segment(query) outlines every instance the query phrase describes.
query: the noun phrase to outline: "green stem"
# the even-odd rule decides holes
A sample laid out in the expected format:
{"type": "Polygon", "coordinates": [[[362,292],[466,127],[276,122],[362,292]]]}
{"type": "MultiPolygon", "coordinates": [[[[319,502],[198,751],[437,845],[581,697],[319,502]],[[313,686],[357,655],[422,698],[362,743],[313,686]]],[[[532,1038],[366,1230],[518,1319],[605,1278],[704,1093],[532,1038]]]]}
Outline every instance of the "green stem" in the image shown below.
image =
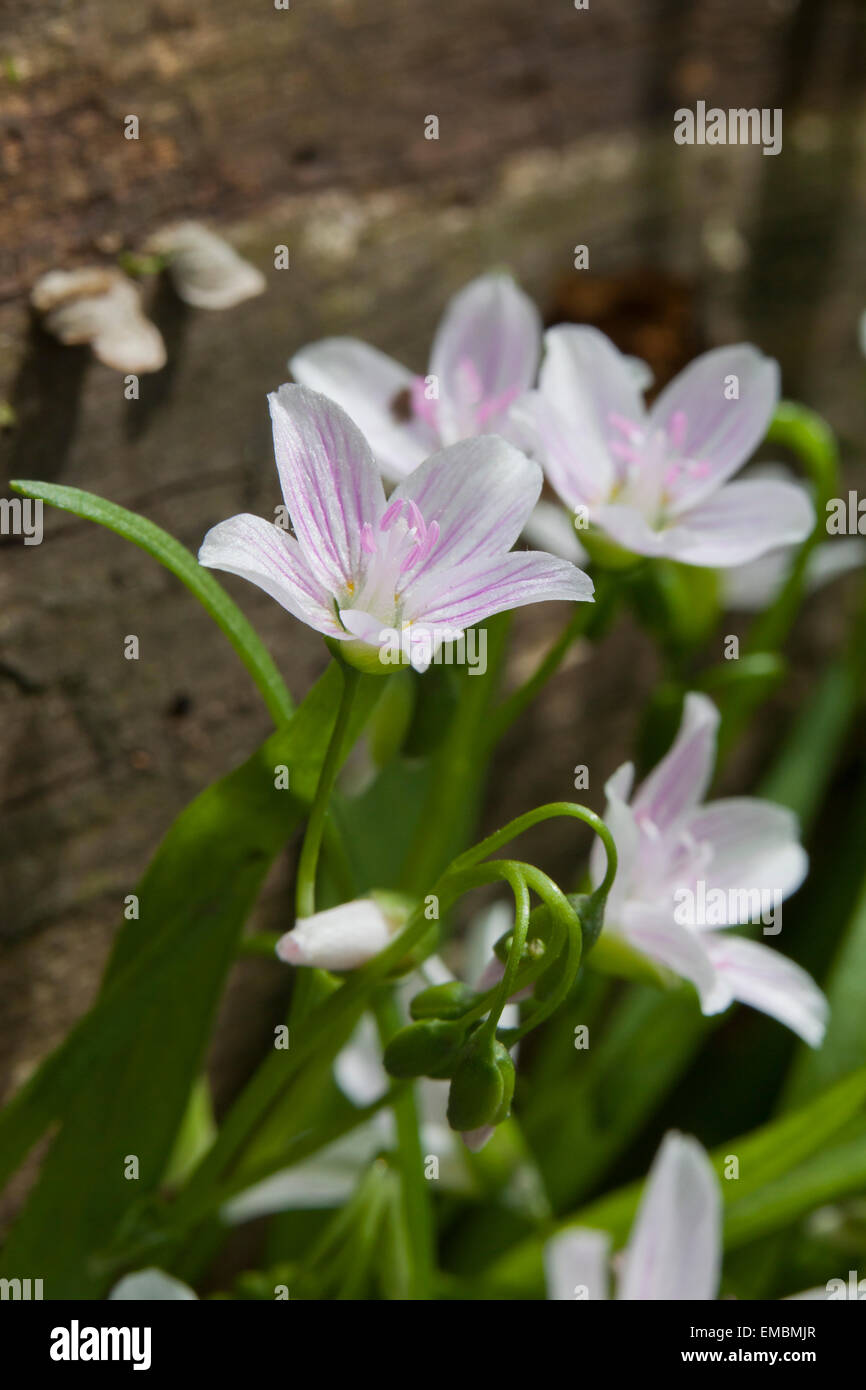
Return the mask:
{"type": "Polygon", "coordinates": [[[342,671],[344,684],[339,709],[324,761],[322,765],[298,866],[296,893],[296,914],[298,918],[310,917],[315,911],[315,889],[318,860],[330,796],[342,756],[342,748],[360,675],[357,669],[343,664],[342,671]]]}
{"type": "Polygon", "coordinates": [[[589,826],[601,839],[605,847],[607,860],[604,878],[595,891],[599,898],[605,898],[610,890],[617,870],[617,853],[613,838],[606,824],[595,812],[577,803],[557,802],[547,804],[514,819],[460,856],[453,863],[450,872],[461,872],[473,866],[533,826],[548,820],[561,817],[578,819],[589,826]]]}
{"type": "MultiPolygon", "coordinates": [[[[424,1174],[424,1156],[421,1142],[419,1117],[414,1086],[408,1085],[395,1093],[392,1106],[396,1126],[398,1157],[401,1177],[402,1209],[410,1260],[407,1299],[425,1301],[429,1299],[435,1273],[433,1222],[429,1186],[424,1174]]],[[[373,1004],[383,1048],[403,1023],[393,992],[389,989],[382,992],[373,1004]]]]}

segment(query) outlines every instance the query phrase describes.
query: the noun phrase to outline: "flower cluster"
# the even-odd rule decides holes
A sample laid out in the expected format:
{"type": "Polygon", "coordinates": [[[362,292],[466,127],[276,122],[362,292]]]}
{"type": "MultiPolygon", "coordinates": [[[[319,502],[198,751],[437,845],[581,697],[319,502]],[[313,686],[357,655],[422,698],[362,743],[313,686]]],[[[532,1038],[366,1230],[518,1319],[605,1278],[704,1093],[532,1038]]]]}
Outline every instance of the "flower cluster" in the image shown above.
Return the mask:
{"type": "MultiPolygon", "coordinates": [[[[588,553],[623,565],[645,557],[716,568],[741,566],[807,538],[815,517],[805,489],[774,477],[731,481],[765,435],[780,396],[778,366],[748,344],[718,349],[700,356],[646,408],[647,370],[594,329],[568,325],[542,333],[538,312],[508,276],[487,274],[454,298],[436,334],[427,375],[417,375],[373,348],[349,338],[326,339],[297,353],[289,362],[296,383],[269,396],[278,474],[293,533],[255,515],[238,515],[209,530],[199,553],[200,563],[246,577],[327,638],[334,652],[363,671],[387,674],[397,661],[424,672],[441,648],[496,613],[538,601],[591,601],[594,582],[568,559],[521,547],[545,481],[585,528],[588,553]]],[[[605,927],[595,953],[598,966],[627,972],[635,960],[662,981],[690,981],[706,1014],[718,1013],[736,1000],[766,1011],[817,1047],[825,1029],[826,1000],[804,971],[763,944],[721,929],[756,923],[768,894],[775,908],[800,885],[808,867],[794,818],[782,808],[750,797],[704,802],[714,767],[718,711],[705,696],[690,694],[673,748],[634,793],[630,763],[609,778],[605,819],[618,850],[619,869],[612,892],[603,891],[587,917],[587,900],[574,900],[588,950],[594,943],[606,897],[605,927]]],[[[450,1078],[449,1123],[481,1142],[510,1111],[514,1062],[496,1027],[503,1006],[483,1024],[487,995],[452,982],[415,997],[411,1022],[385,1048],[385,1065],[394,1077],[450,1078]]],[[[355,969],[387,949],[406,921],[372,897],[299,918],[277,947],[285,962],[339,971],[355,969]]],[[[545,995],[577,965],[560,937],[531,943],[546,960],[545,995]]],[[[597,841],[590,867],[597,896],[606,871],[605,851],[597,841]]],[[[692,1150],[679,1148],[676,1159],[697,1182],[700,1175],[692,1150]]],[[[509,981],[529,959],[525,940],[508,965],[509,981]]],[[[506,971],[502,956],[484,982],[488,990],[506,971]]]]}

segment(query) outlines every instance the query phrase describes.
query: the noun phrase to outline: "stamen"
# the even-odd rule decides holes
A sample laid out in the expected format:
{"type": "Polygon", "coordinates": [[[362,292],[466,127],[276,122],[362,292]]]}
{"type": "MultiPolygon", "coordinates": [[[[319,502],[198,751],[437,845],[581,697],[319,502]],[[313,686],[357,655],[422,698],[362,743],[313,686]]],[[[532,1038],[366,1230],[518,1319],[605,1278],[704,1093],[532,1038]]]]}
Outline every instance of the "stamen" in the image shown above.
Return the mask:
{"type": "Polygon", "coordinates": [[[609,423],[615,428],[625,435],[627,439],[637,442],[642,438],[643,432],[640,425],[615,411],[610,411],[608,414],[609,423]]]}
{"type": "Polygon", "coordinates": [[[397,499],[388,507],[379,522],[379,530],[386,533],[401,514],[404,504],[403,499],[397,499]]]}
{"type": "Polygon", "coordinates": [[[360,538],[361,549],[367,554],[371,555],[376,553],[376,545],[373,536],[372,528],[369,522],[364,522],[361,529],[360,538]]]}
{"type": "Polygon", "coordinates": [[[660,839],[660,832],[658,827],[646,812],[639,812],[635,814],[635,819],[641,831],[650,839],[654,841],[660,839]]]}
{"type": "Polygon", "coordinates": [[[617,440],[612,440],[609,446],[610,452],[620,459],[632,464],[637,464],[640,460],[640,454],[635,445],[617,440]]]}
{"type": "Polygon", "coordinates": [[[678,450],[682,449],[686,436],[688,423],[686,414],[681,409],[672,413],[668,426],[668,434],[673,447],[678,450]]]}
{"type": "Polygon", "coordinates": [[[410,521],[410,526],[413,527],[422,546],[426,538],[427,532],[427,528],[420,510],[414,500],[409,500],[408,506],[410,521]]]}
{"type": "Polygon", "coordinates": [[[460,385],[465,391],[466,397],[471,404],[479,405],[483,396],[483,385],[480,375],[474,362],[471,358],[465,357],[458,364],[456,373],[460,379],[460,385]]]}
{"type": "Polygon", "coordinates": [[[436,427],[436,411],[437,401],[426,396],[426,379],[422,376],[414,376],[409,389],[411,410],[415,417],[423,420],[432,427],[436,427]]]}
{"type": "Polygon", "coordinates": [[[434,520],[429,526],[425,543],[423,547],[423,558],[425,558],[431,553],[438,543],[440,532],[440,526],[438,522],[434,520]]]}
{"type": "Polygon", "coordinates": [[[482,425],[493,416],[505,411],[510,404],[520,394],[519,387],[513,386],[503,391],[499,395],[481,403],[478,407],[476,416],[478,426],[482,425]]]}
{"type": "Polygon", "coordinates": [[[692,477],[700,479],[705,478],[711,473],[711,466],[709,462],[703,461],[691,461],[686,466],[686,471],[692,477]]]}

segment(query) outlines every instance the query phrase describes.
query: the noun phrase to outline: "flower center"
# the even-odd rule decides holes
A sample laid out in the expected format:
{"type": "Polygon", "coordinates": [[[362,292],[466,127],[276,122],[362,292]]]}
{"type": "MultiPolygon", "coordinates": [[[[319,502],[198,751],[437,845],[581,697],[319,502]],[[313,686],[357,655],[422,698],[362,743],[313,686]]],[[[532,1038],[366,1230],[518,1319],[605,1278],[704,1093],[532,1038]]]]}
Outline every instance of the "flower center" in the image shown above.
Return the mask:
{"type": "MultiPolygon", "coordinates": [[[[484,383],[474,361],[465,356],[458,363],[448,387],[448,416],[457,433],[450,425],[446,433],[455,435],[451,442],[483,432],[490,421],[502,414],[520,393],[520,387],[516,385],[507,388],[494,395],[485,395],[484,383]]],[[[431,399],[428,395],[430,378],[415,376],[409,389],[409,397],[412,416],[426,424],[438,434],[442,434],[443,422],[438,394],[431,399]]]]}
{"type": "Polygon", "coordinates": [[[397,499],[388,506],[376,525],[366,522],[361,527],[360,542],[363,559],[361,591],[354,603],[366,611],[389,620],[398,611],[404,589],[438,544],[440,533],[439,523],[434,520],[428,525],[414,500],[397,499]]]}
{"type": "Polygon", "coordinates": [[[683,410],[676,410],[671,415],[666,427],[647,430],[640,424],[614,411],[609,412],[608,449],[619,465],[615,494],[616,500],[635,506],[652,521],[660,521],[666,509],[674,499],[674,490],[679,482],[686,478],[701,479],[709,475],[710,466],[706,461],[693,458],[684,451],[688,432],[688,418],[683,410]]]}

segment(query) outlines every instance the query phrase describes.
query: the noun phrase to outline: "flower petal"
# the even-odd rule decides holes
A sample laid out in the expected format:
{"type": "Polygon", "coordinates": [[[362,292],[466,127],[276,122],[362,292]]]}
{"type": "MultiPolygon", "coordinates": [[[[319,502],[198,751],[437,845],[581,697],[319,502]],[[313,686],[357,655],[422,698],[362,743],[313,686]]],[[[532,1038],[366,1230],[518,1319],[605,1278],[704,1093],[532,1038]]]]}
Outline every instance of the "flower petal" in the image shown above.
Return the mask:
{"type": "Polygon", "coordinates": [[[361,535],[364,522],[376,523],[386,504],[382,482],[367,441],[346,413],[326,397],[301,386],[285,384],[268,397],[272,417],[275,453],[283,494],[307,565],[324,589],[341,595],[352,590],[361,562],[361,535]]]}
{"type": "Polygon", "coordinates": [[[540,499],[523,528],[523,536],[531,546],[570,561],[580,567],[590,562],[588,553],[578,538],[573,521],[563,506],[540,499]]]}
{"type": "MultiPolygon", "coordinates": [[[[730,895],[732,889],[744,894],[777,893],[780,901],[788,897],[800,886],[808,870],[808,856],[799,842],[799,828],[796,816],[786,808],[758,798],[739,797],[718,799],[698,808],[684,819],[683,829],[697,844],[707,844],[712,852],[699,872],[707,890],[722,889],[730,895]]],[[[749,918],[732,913],[730,925],[740,924],[749,918]]]]}
{"type": "Polygon", "coordinates": [[[705,935],[675,921],[667,911],[637,903],[628,903],[620,916],[620,924],[623,934],[631,944],[648,956],[693,985],[699,997],[702,1012],[708,1016],[723,1011],[731,1002],[733,997],[718,977],[705,945],[705,935]]]}
{"type": "Polygon", "coordinates": [[[108,1295],[108,1300],[161,1301],[188,1301],[197,1299],[197,1294],[187,1285],[157,1268],[152,1267],[126,1275],[114,1286],[108,1295]]]}
{"type": "Polygon", "coordinates": [[[220,1210],[220,1217],[227,1225],[236,1225],[281,1211],[323,1209],[341,1206],[352,1196],[363,1173],[381,1150],[395,1141],[390,1112],[381,1112],[369,1123],[361,1125],[321,1150],[312,1158],[279,1171],[232,1197],[220,1210]]]}
{"type": "Polygon", "coordinates": [[[610,1247],[610,1238],[605,1232],[587,1229],[574,1228],[565,1230],[545,1243],[543,1254],[548,1301],[572,1301],[580,1297],[595,1301],[608,1299],[610,1247]]]}
{"type": "Polygon", "coordinates": [[[198,559],[203,566],[235,574],[252,582],[271,596],[294,616],[319,631],[332,636],[339,635],[340,630],[329,595],[310,571],[298,542],[275,524],[251,514],[239,514],[211,528],[206,535],[199,550],[198,559]]]}
{"type": "Polygon", "coordinates": [[[607,488],[613,479],[613,468],[608,450],[604,446],[614,429],[612,418],[641,425],[646,415],[642,394],[641,376],[636,371],[632,360],[620,352],[600,330],[587,326],[563,325],[549,330],[545,336],[545,354],[539,377],[539,389],[575,431],[587,458],[602,469],[603,487],[607,488]],[[600,445],[605,458],[596,455],[600,445]]]}
{"type": "Polygon", "coordinates": [[[381,1048],[378,1030],[371,1014],[364,1014],[345,1046],[338,1053],[334,1061],[334,1076],[343,1094],[357,1106],[364,1107],[375,1101],[388,1089],[389,1079],[381,1061],[381,1048]]]}
{"type": "Polygon", "coordinates": [[[724,980],[734,998],[775,1018],[790,1028],[810,1046],[819,1047],[825,1034],[828,1014],[827,1000],[810,975],[794,962],[760,943],[726,933],[720,934],[708,933],[705,938],[706,947],[717,972],[724,980]]]}
{"type": "MultiPolygon", "coordinates": [[[[637,858],[639,839],[639,832],[628,799],[634,779],[634,765],[630,762],[621,765],[605,784],[606,804],[604,819],[613,837],[617,852],[617,872],[608,900],[606,915],[613,919],[619,906],[626,900],[637,858]]],[[[593,887],[597,887],[603,880],[607,865],[606,851],[599,837],[595,835],[590,853],[590,874],[593,887]]]]}
{"type": "Polygon", "coordinates": [[[399,363],[378,350],[358,340],[346,337],[336,337],[322,340],[306,347],[292,357],[287,365],[297,382],[329,397],[346,411],[368,440],[381,468],[389,478],[399,479],[407,475],[437,447],[437,437],[425,421],[410,417],[401,419],[408,409],[406,394],[411,390],[414,375],[399,363]]]}
{"type": "Polygon", "coordinates": [[[668,488],[677,511],[690,507],[716,490],[742,466],[765,435],[780,395],[779,365],[747,343],[717,348],[698,357],[664,389],[650,410],[650,425],[669,433],[674,417],[678,417],[681,454],[704,467],[680,470],[668,488]],[[738,379],[738,399],[728,399],[725,394],[731,378],[738,379]]]}
{"type": "Polygon", "coordinates": [[[498,612],[537,602],[555,600],[574,601],[591,600],[594,587],[589,577],[569,563],[541,552],[521,551],[493,557],[474,563],[465,563],[447,570],[434,572],[407,590],[405,597],[406,608],[413,621],[463,628],[471,626],[498,612]]]}
{"type": "Polygon", "coordinates": [[[440,381],[438,417],[443,442],[447,443],[477,432],[479,425],[493,430],[515,396],[533,384],[540,354],[541,326],[538,311],[527,295],[507,275],[491,274],[476,278],[451,300],[435,336],[429,369],[440,381]]]}
{"type": "Polygon", "coordinates": [[[426,560],[414,570],[413,581],[434,570],[500,554],[513,546],[538,500],[542,485],[541,469],[521,452],[498,436],[484,435],[457,443],[432,455],[394,490],[389,503],[405,500],[415,502],[428,528],[434,520],[439,526],[439,538],[426,560]]]}
{"type": "Polygon", "coordinates": [[[602,530],[621,547],[636,554],[657,557],[666,554],[666,533],[653,528],[642,513],[635,507],[620,503],[610,503],[594,507],[590,514],[590,521],[602,530]]]}
{"type": "Polygon", "coordinates": [[[724,567],[745,563],[780,547],[801,542],[811,533],[815,523],[814,507],[800,485],[765,479],[748,479],[728,484],[710,499],[682,514],[676,523],[658,532],[664,554],[687,564],[724,567]]]}
{"type": "Polygon", "coordinates": [[[576,424],[562,410],[558,404],[537,389],[526,393],[516,400],[508,414],[509,430],[516,442],[540,463],[551,486],[567,507],[590,506],[601,503],[608,494],[614,478],[613,469],[606,446],[594,428],[576,424]]]}
{"type": "Polygon", "coordinates": [[[674,1132],[667,1135],[651,1167],[625,1255],[623,1271],[617,1297],[626,1300],[712,1300],[717,1296],[721,1258],[721,1199],[718,1179],[702,1146],[695,1139],[674,1132]]]}
{"type": "Polygon", "coordinates": [[[638,822],[650,822],[657,831],[664,831],[686,812],[701,802],[709,785],[714,767],[719,713],[712,701],[702,694],[692,692],[686,696],[680,728],[670,750],[639,787],[632,800],[632,810],[638,822]]]}

